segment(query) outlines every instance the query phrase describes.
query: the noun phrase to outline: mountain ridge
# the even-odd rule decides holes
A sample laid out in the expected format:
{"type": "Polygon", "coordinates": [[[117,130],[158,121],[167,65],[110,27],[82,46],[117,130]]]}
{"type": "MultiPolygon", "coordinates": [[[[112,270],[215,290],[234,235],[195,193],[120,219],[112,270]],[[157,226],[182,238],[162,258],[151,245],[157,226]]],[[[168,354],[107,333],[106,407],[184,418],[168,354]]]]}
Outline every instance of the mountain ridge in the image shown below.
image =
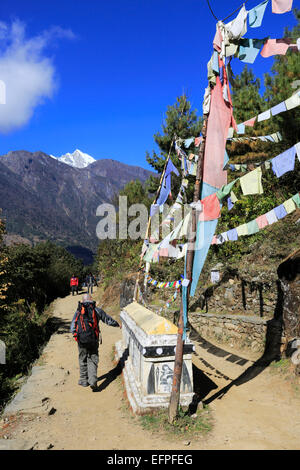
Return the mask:
{"type": "Polygon", "coordinates": [[[103,160],[96,160],[84,168],[76,168],[51,157],[42,151],[32,152],[22,150],[9,152],[0,157],[0,206],[6,222],[7,234],[12,235],[17,235],[26,239],[33,243],[41,241],[50,240],[66,246],[76,247],[75,252],[79,251],[78,246],[95,252],[99,242],[96,235],[96,227],[100,219],[96,215],[97,208],[100,204],[111,202],[113,198],[127,182],[139,178],[143,184],[152,172],[139,167],[131,166],[111,159],[103,160]]]}

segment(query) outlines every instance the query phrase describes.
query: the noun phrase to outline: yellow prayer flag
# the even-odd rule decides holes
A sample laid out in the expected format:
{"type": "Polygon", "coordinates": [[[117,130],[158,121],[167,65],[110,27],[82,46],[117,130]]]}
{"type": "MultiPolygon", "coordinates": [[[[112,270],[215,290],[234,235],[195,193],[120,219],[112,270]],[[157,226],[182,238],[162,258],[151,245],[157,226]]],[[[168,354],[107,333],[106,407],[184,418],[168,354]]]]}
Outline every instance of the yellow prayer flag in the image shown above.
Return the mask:
{"type": "Polygon", "coordinates": [[[283,203],[283,205],[288,214],[292,212],[296,209],[296,206],[292,198],[291,198],[287,200],[283,203]]]}
{"type": "Polygon", "coordinates": [[[240,178],[240,182],[243,194],[245,195],[254,194],[261,194],[263,193],[263,189],[261,180],[262,176],[262,171],[260,167],[258,167],[258,168],[250,172],[244,176],[240,178]]]}

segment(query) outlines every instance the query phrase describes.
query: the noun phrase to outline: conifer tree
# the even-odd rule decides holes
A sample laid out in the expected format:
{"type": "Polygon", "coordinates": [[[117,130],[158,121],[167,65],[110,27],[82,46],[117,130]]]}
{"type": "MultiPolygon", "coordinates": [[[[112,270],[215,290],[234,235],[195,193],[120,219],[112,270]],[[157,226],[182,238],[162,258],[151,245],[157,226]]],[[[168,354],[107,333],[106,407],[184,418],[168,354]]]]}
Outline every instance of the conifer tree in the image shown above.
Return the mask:
{"type": "MultiPolygon", "coordinates": [[[[162,124],[162,133],[158,132],[154,135],[154,139],[159,148],[160,152],[158,155],[154,150],[151,157],[148,151],[145,156],[147,161],[160,175],[162,172],[171,147],[171,160],[180,172],[180,162],[175,150],[174,143],[174,137],[184,139],[192,137],[197,137],[200,135],[202,124],[202,119],[197,116],[196,110],[193,110],[190,102],[186,94],[177,97],[175,104],[167,107],[166,115],[163,123],[162,124]]],[[[151,177],[148,181],[149,189],[150,193],[155,193],[157,190],[159,182],[159,178],[151,177]]],[[[179,178],[172,178],[172,186],[175,192],[179,187],[179,178]]],[[[193,153],[195,149],[191,146],[188,150],[193,153]]]]}
{"type": "Polygon", "coordinates": [[[260,79],[255,76],[252,69],[251,70],[246,64],[240,75],[236,75],[234,79],[234,84],[232,92],[232,98],[235,118],[238,123],[240,123],[260,113],[263,106],[263,99],[259,93],[260,87],[260,79]]]}
{"type": "MultiPolygon", "coordinates": [[[[245,65],[240,75],[235,75],[232,92],[232,99],[234,111],[234,115],[237,123],[242,123],[258,115],[268,106],[264,100],[260,93],[260,79],[256,77],[252,69],[245,65]]],[[[231,162],[240,163],[262,161],[271,156],[270,153],[275,149],[274,144],[258,141],[249,141],[234,143],[228,143],[227,148],[231,162]]],[[[254,127],[246,126],[245,131],[245,136],[258,136],[271,134],[275,131],[269,119],[260,123],[255,123],[254,127]]]]}

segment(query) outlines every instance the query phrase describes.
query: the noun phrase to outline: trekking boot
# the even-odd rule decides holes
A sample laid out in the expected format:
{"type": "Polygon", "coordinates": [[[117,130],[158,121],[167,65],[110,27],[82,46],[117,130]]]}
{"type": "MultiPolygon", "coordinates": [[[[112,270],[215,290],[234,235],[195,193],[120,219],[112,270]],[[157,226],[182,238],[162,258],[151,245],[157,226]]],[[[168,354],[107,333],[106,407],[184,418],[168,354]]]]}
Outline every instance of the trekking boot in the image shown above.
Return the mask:
{"type": "Polygon", "coordinates": [[[89,384],[86,382],[84,382],[80,380],[78,381],[78,385],[85,387],[88,387],[89,384]]]}

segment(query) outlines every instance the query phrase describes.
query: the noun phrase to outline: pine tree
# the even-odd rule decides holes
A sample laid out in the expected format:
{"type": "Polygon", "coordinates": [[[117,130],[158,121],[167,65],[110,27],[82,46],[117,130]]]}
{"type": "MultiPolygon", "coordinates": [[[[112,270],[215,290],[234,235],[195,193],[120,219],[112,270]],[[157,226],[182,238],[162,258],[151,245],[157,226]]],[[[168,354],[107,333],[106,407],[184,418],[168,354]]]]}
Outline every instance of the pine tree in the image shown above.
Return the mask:
{"type": "MultiPolygon", "coordinates": [[[[232,92],[232,99],[235,119],[238,124],[248,120],[256,116],[269,106],[264,100],[260,93],[260,79],[255,76],[252,70],[246,65],[243,69],[240,75],[235,75],[232,92]]],[[[232,142],[227,144],[227,148],[230,158],[231,163],[259,162],[271,157],[270,152],[274,151],[275,144],[258,141],[232,142]]],[[[255,123],[254,127],[245,126],[245,136],[256,136],[267,135],[275,132],[273,124],[269,119],[260,123],[255,123]]]]}
{"type": "Polygon", "coordinates": [[[252,70],[246,64],[240,75],[235,75],[232,93],[232,99],[234,110],[234,115],[237,122],[241,123],[256,115],[258,115],[263,107],[263,99],[259,93],[260,87],[260,79],[255,76],[252,70]]]}
{"type": "MultiPolygon", "coordinates": [[[[168,106],[165,119],[162,125],[162,135],[159,131],[154,135],[154,139],[160,150],[159,156],[154,150],[152,156],[147,151],[146,156],[147,162],[160,174],[162,173],[166,159],[171,148],[170,157],[175,166],[180,170],[180,162],[175,150],[174,143],[174,137],[184,139],[192,137],[198,137],[200,134],[202,126],[202,119],[197,117],[196,110],[192,110],[192,106],[185,93],[181,96],[177,97],[175,104],[171,106],[168,106]]],[[[159,183],[159,178],[151,177],[148,181],[149,189],[150,193],[156,193],[159,183]]],[[[179,178],[174,177],[172,180],[172,189],[175,193],[179,188],[179,178]]],[[[195,149],[192,145],[188,150],[189,153],[196,153],[195,149]]]]}

